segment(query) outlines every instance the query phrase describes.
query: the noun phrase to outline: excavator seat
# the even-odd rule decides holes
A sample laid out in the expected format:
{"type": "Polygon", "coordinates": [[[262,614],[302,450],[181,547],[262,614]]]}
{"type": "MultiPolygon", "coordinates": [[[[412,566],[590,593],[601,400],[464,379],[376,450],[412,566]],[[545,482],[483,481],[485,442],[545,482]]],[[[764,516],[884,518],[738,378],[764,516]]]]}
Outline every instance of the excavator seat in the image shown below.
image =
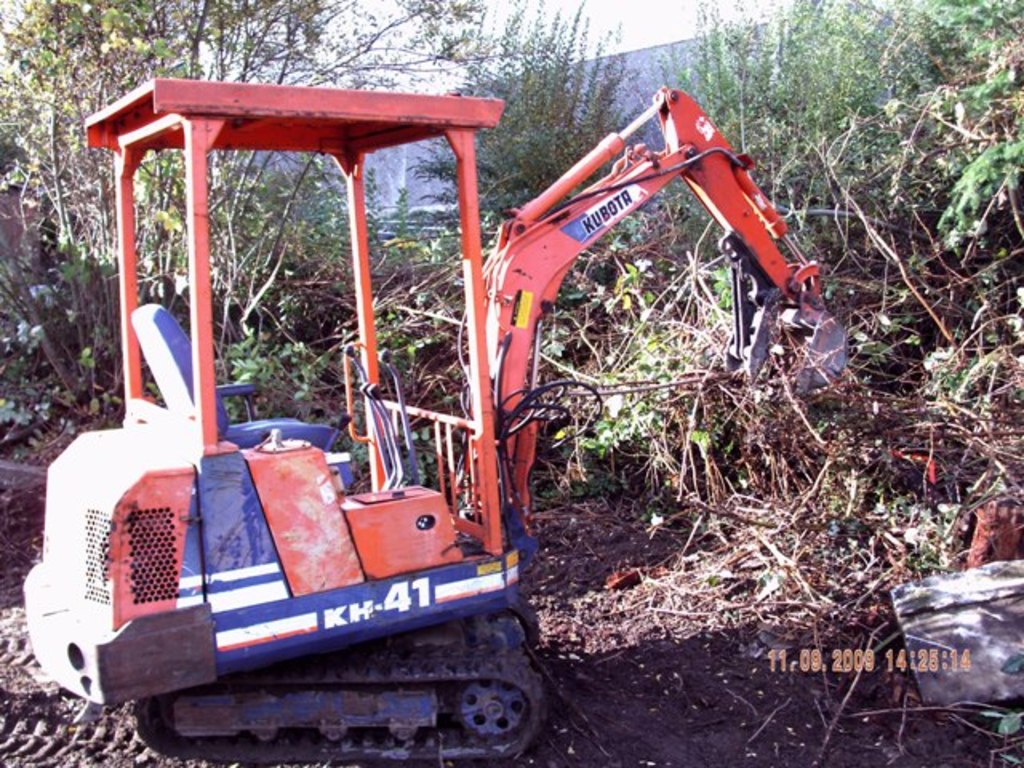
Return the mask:
{"type": "MultiPolygon", "coordinates": [[[[194,410],[191,341],[174,317],[161,305],[149,304],[138,307],[132,314],[131,321],[145,359],[169,410],[176,413],[191,414],[194,410]]],[[[218,387],[216,400],[219,437],[243,448],[254,447],[263,441],[273,429],[280,429],[282,438],[304,440],[327,452],[338,436],[338,430],[330,425],[306,423],[292,418],[253,419],[251,397],[255,388],[248,384],[234,384],[218,387]],[[222,399],[231,396],[245,396],[248,421],[231,424],[222,399]]]]}

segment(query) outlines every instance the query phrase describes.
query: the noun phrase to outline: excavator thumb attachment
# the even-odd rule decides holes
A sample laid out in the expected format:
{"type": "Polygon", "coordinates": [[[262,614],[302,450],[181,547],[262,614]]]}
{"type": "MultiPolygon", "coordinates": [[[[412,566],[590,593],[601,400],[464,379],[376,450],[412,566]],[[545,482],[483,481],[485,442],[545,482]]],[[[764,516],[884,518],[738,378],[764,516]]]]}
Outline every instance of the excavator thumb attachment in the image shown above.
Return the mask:
{"type": "Polygon", "coordinates": [[[780,291],[773,286],[756,264],[743,240],[734,233],[729,233],[720,240],[719,249],[730,260],[733,322],[733,333],[726,355],[726,366],[731,371],[743,369],[751,379],[755,378],[768,356],[779,311],[780,291]]]}
{"type": "Polygon", "coordinates": [[[743,370],[751,379],[755,378],[767,359],[774,335],[778,315],[779,291],[772,289],[758,307],[747,295],[742,286],[742,280],[738,270],[733,270],[733,334],[726,356],[726,364],[729,371],[743,370]]]}

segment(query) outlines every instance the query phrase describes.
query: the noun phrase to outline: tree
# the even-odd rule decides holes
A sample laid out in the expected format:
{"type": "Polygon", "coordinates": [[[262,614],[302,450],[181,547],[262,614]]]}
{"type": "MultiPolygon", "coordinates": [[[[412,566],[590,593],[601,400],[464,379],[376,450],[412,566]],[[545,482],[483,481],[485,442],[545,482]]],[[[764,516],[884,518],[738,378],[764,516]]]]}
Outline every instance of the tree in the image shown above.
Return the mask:
{"type": "MultiPolygon", "coordinates": [[[[602,57],[603,40],[592,46],[582,7],[569,19],[558,13],[548,18],[543,5],[529,18],[526,2],[518,1],[486,57],[471,62],[467,72],[464,90],[474,95],[504,99],[506,108],[496,129],[481,133],[477,150],[482,208],[499,214],[534,197],[568,169],[599,140],[622,125],[616,104],[622,76],[622,64],[612,58],[602,57]]],[[[452,165],[446,153],[421,166],[420,173],[429,178],[450,177],[452,165]]]]}
{"type": "MultiPolygon", "coordinates": [[[[397,0],[383,7],[367,0],[176,0],[164,3],[115,0],[99,5],[79,0],[3,0],[3,42],[0,51],[0,163],[6,195],[22,206],[25,226],[36,233],[42,250],[6,248],[0,255],[0,333],[7,355],[22,361],[0,372],[10,383],[21,419],[40,403],[86,404],[96,412],[107,402],[115,405],[119,379],[116,284],[111,278],[114,262],[112,161],[108,154],[85,149],[83,124],[86,117],[153,76],[349,86],[420,82],[472,52],[479,13],[478,1],[397,0]]],[[[245,295],[230,295],[241,284],[221,281],[224,319],[248,315],[281,273],[275,268],[289,232],[299,232],[291,202],[306,194],[299,187],[317,173],[263,156],[215,157],[211,192],[218,279],[247,274],[245,295]]],[[[188,302],[180,280],[184,264],[183,203],[179,161],[171,154],[145,160],[137,178],[138,195],[153,216],[141,217],[139,233],[143,290],[164,303],[188,302]]],[[[242,336],[243,329],[228,323],[225,344],[242,336]]]]}
{"type": "Polygon", "coordinates": [[[1021,80],[1024,76],[1024,1],[984,2],[977,0],[930,0],[925,11],[930,23],[925,29],[927,45],[945,81],[943,88],[936,90],[932,114],[941,147],[946,150],[946,169],[954,183],[939,225],[950,245],[970,247],[970,241],[979,239],[990,246],[1007,247],[1024,240],[1024,207],[1020,190],[1024,157],[1024,102],[1021,98],[1021,80]]]}

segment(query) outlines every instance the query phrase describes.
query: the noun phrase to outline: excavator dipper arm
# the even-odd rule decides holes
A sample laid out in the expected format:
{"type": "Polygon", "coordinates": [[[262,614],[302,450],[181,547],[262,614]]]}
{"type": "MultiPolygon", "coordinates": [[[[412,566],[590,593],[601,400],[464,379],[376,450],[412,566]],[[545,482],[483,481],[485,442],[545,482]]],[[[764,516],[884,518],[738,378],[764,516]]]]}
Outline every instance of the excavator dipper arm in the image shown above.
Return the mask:
{"type": "Polygon", "coordinates": [[[810,331],[807,367],[798,376],[797,387],[807,389],[824,385],[837,376],[845,365],[846,335],[825,310],[821,298],[818,265],[799,256],[796,264],[787,262],[775,242],[786,237],[787,225],[750,177],[751,160],[735,153],[700,107],[682,91],[663,88],[655,95],[653,105],[621,133],[610,135],[553,184],[504,223],[496,249],[484,269],[488,285],[488,347],[492,357],[504,499],[528,525],[529,494],[528,475],[535,456],[538,423],[516,423],[513,437],[500,423],[536,387],[538,346],[543,316],[552,310],[560,285],[578,255],[629,214],[643,206],[676,177],[684,181],[725,232],[720,246],[730,260],[733,271],[734,331],[726,359],[730,368],[744,367],[753,376],[767,356],[769,319],[781,314],[788,325],[810,331]],[[654,153],[642,145],[626,147],[626,139],[654,116],[660,120],[665,147],[654,153]],[[618,157],[609,174],[589,187],[566,198],[601,167],[618,157]]]}

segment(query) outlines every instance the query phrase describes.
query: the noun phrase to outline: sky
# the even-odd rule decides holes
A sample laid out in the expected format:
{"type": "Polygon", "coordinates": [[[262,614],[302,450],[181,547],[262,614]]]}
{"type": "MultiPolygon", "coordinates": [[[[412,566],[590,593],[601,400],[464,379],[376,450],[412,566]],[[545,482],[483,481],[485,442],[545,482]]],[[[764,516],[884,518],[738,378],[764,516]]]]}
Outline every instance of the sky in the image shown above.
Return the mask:
{"type": "MultiPolygon", "coordinates": [[[[609,46],[608,53],[630,51],[691,38],[697,34],[701,6],[716,7],[724,18],[736,18],[764,16],[773,8],[793,0],[762,0],[756,3],[739,0],[649,0],[584,0],[584,17],[589,18],[591,38],[596,39],[607,33],[621,32],[621,39],[609,46]]],[[[552,17],[557,10],[564,16],[572,16],[581,4],[580,0],[543,0],[545,9],[552,17]]],[[[505,0],[488,0],[488,4],[498,20],[511,4],[505,0]]],[[[531,7],[536,7],[542,0],[531,0],[531,7]]]]}

